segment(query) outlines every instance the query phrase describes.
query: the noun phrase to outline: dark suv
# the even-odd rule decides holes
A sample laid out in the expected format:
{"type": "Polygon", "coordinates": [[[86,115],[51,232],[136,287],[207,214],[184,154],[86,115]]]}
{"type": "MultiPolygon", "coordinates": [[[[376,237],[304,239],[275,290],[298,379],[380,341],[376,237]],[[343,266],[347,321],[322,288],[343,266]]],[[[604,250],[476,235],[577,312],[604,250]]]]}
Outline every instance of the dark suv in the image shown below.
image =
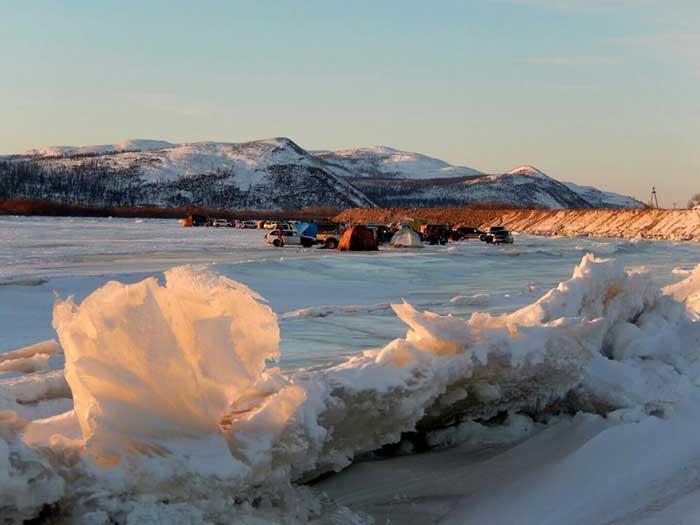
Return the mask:
{"type": "Polygon", "coordinates": [[[510,231],[508,231],[505,227],[501,226],[494,226],[489,228],[488,232],[483,234],[481,237],[481,240],[487,243],[492,244],[513,244],[513,237],[510,231]]]}
{"type": "Polygon", "coordinates": [[[438,224],[427,224],[424,230],[424,235],[425,241],[432,245],[446,245],[449,239],[450,227],[446,225],[438,224]]]}
{"type": "Polygon", "coordinates": [[[481,236],[485,234],[485,232],[479,229],[474,227],[461,226],[452,230],[451,238],[455,241],[468,240],[481,240],[481,236]]]}

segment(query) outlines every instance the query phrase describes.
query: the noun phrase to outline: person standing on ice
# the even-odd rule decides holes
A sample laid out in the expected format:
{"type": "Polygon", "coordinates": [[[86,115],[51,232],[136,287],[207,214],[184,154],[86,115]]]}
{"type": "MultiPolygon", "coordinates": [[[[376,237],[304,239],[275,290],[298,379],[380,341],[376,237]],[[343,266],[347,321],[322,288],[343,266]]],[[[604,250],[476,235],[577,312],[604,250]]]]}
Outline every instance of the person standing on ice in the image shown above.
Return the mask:
{"type": "Polygon", "coordinates": [[[282,247],[284,246],[284,242],[283,231],[281,227],[278,230],[278,238],[280,242],[280,247],[282,247]]]}

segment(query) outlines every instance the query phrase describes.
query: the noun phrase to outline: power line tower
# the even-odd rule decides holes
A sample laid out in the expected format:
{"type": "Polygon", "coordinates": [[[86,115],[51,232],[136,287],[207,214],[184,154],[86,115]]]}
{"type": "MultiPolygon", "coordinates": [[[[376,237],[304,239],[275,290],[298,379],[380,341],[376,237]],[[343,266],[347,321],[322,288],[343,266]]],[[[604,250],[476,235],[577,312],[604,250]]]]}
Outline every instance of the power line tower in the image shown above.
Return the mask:
{"type": "Polygon", "coordinates": [[[657,197],[657,193],[655,187],[652,187],[651,196],[650,195],[649,205],[648,203],[649,208],[659,208],[658,198],[657,197]]]}

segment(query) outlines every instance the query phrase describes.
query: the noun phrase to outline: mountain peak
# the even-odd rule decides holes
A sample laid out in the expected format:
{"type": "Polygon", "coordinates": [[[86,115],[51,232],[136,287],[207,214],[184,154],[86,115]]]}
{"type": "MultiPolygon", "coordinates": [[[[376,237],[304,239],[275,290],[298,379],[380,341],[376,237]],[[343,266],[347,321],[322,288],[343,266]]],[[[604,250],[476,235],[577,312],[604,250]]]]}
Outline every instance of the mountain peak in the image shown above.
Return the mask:
{"type": "Polygon", "coordinates": [[[282,136],[280,137],[275,137],[264,139],[260,139],[239,144],[238,146],[247,147],[259,148],[262,146],[272,148],[272,150],[291,150],[301,156],[307,156],[309,153],[291,139],[287,137],[282,136]]]}
{"type": "Polygon", "coordinates": [[[287,137],[282,136],[278,137],[274,137],[265,139],[261,139],[250,142],[253,143],[267,144],[278,147],[288,147],[290,146],[295,147],[299,147],[294,141],[287,137]]]}
{"type": "Polygon", "coordinates": [[[519,175],[531,177],[542,178],[550,179],[550,177],[540,170],[533,166],[527,165],[523,165],[508,172],[507,175],[519,175]]]}

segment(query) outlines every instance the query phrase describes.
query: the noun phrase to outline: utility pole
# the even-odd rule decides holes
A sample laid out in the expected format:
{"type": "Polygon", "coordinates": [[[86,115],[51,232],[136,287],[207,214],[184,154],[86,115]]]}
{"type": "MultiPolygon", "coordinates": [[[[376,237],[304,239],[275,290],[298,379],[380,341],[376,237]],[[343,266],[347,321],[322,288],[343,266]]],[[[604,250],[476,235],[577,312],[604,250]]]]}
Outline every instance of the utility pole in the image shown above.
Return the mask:
{"type": "Polygon", "coordinates": [[[649,202],[649,207],[652,208],[659,208],[657,193],[655,187],[652,187],[652,190],[649,202]]]}

